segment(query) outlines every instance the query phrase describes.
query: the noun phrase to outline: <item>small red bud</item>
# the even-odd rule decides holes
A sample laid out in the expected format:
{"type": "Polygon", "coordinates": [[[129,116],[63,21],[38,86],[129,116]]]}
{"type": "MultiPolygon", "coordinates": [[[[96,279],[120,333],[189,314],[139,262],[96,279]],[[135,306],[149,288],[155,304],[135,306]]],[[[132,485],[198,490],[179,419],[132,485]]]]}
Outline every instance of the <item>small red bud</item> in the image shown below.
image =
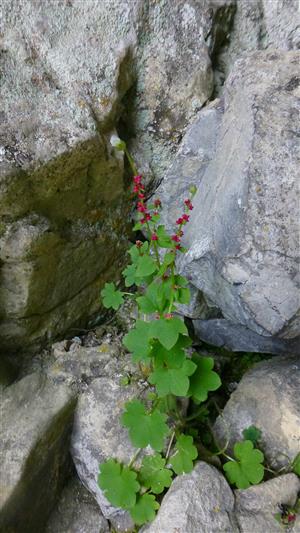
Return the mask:
{"type": "Polygon", "coordinates": [[[138,248],[139,248],[143,245],[142,241],[138,240],[137,239],[136,243],[135,243],[138,248]]]}
{"type": "Polygon", "coordinates": [[[140,185],[142,180],[142,175],[136,175],[138,176],[134,176],[133,179],[134,183],[138,185],[140,185]]]}
{"type": "Polygon", "coordinates": [[[161,201],[158,199],[157,198],[154,202],[154,206],[156,207],[160,207],[161,205],[161,201]]]}
{"type": "Polygon", "coordinates": [[[151,235],[151,240],[153,241],[157,241],[158,239],[157,233],[156,235],[155,233],[151,235]]]}
{"type": "Polygon", "coordinates": [[[183,217],[181,217],[177,219],[176,222],[177,225],[181,225],[184,221],[183,217]]]}
{"type": "Polygon", "coordinates": [[[179,243],[180,241],[180,237],[177,235],[172,235],[171,239],[175,242],[179,243]]]}
{"type": "Polygon", "coordinates": [[[184,221],[184,222],[188,222],[190,217],[188,216],[190,215],[184,214],[183,213],[182,218],[184,221]]]}
{"type": "Polygon", "coordinates": [[[164,318],[169,319],[173,318],[173,315],[170,313],[166,313],[164,316],[164,318]]]}

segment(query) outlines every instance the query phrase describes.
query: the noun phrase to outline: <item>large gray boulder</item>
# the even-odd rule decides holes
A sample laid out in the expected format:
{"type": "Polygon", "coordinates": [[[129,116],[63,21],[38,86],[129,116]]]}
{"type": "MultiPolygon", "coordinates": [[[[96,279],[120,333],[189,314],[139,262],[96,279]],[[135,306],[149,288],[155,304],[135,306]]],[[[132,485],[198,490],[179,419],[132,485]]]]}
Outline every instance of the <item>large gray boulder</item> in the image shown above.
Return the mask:
{"type": "Polygon", "coordinates": [[[119,275],[128,233],[127,220],[128,206],[124,197],[123,156],[113,151],[108,141],[117,126],[127,139],[138,159],[153,177],[161,177],[181,136],[181,131],[211,96],[213,89],[213,72],[211,58],[214,48],[214,35],[218,26],[228,27],[234,11],[234,0],[206,0],[202,3],[166,0],[157,3],[140,0],[80,1],[3,0],[1,21],[2,49],[0,152],[1,175],[0,184],[0,230],[1,270],[0,293],[1,347],[12,351],[50,341],[70,328],[85,325],[89,316],[99,315],[99,291],[106,280],[119,275]]]}
{"type": "MultiPolygon", "coordinates": [[[[181,257],[178,265],[182,273],[187,276],[192,286],[200,290],[208,307],[216,311],[215,318],[224,318],[234,325],[243,326],[255,334],[253,344],[257,344],[257,336],[281,341],[281,351],[295,341],[300,332],[298,262],[299,258],[298,229],[298,209],[299,189],[297,185],[299,146],[297,132],[297,119],[299,114],[298,75],[300,52],[285,52],[272,51],[255,53],[236,62],[224,88],[224,112],[222,122],[216,134],[216,153],[203,175],[200,170],[198,187],[190,222],[186,227],[184,242],[188,249],[187,253],[181,257]]],[[[179,159],[179,182],[182,175],[182,155],[179,159]]],[[[253,349],[250,338],[247,351],[253,349]]],[[[172,212],[172,205],[166,208],[172,212]]],[[[236,348],[233,341],[230,348],[236,348]]],[[[270,342],[269,351],[273,350],[270,342]]],[[[275,353],[279,351],[276,345],[275,353]]]]}
{"type": "Polygon", "coordinates": [[[23,533],[42,532],[48,517],[55,503],[71,467],[69,452],[69,446],[75,402],[74,398],[70,390],[64,386],[57,387],[37,373],[28,376],[8,387],[1,394],[1,430],[0,451],[1,471],[0,510],[0,530],[9,533],[23,533]]]}
{"type": "Polygon", "coordinates": [[[112,457],[122,462],[128,463],[136,451],[130,441],[127,429],[121,426],[120,418],[126,402],[134,397],[139,390],[135,384],[126,387],[119,385],[120,377],[116,374],[114,379],[100,378],[94,380],[89,388],[80,396],[76,410],[71,443],[71,453],[78,474],[82,482],[93,495],[98,503],[104,516],[121,532],[133,529],[133,523],[128,512],[113,507],[105,497],[98,485],[99,465],[112,457]]]}
{"type": "Polygon", "coordinates": [[[286,465],[295,458],[300,449],[300,363],[297,357],[280,356],[258,364],[244,375],[236,390],[232,394],[223,411],[215,423],[214,432],[218,443],[222,446],[228,441],[231,453],[235,442],[243,440],[243,430],[253,425],[260,429],[262,433],[259,446],[264,453],[267,462],[271,467],[278,469],[286,465]]]}
{"type": "Polygon", "coordinates": [[[142,529],[143,533],[184,533],[233,533],[237,531],[233,523],[234,496],[224,476],[214,467],[203,462],[199,462],[190,474],[186,474],[176,477],[167,493],[163,499],[160,509],[154,521],[148,526],[142,529]]]}
{"type": "MultiPolygon", "coordinates": [[[[255,533],[265,533],[269,532],[276,533],[281,533],[283,530],[283,525],[276,521],[276,514],[281,514],[282,506],[294,507],[297,500],[298,493],[300,489],[300,480],[293,472],[270,480],[259,485],[252,486],[245,490],[235,490],[235,515],[240,533],[248,533],[252,531],[255,533]]],[[[290,533],[299,531],[299,518],[297,515],[295,524],[291,523],[289,529],[290,533]]]]}
{"type": "Polygon", "coordinates": [[[46,528],[45,533],[109,533],[109,524],[102,514],[99,507],[90,493],[85,488],[76,477],[71,479],[63,490],[58,503],[56,507],[51,515],[46,528]]]}

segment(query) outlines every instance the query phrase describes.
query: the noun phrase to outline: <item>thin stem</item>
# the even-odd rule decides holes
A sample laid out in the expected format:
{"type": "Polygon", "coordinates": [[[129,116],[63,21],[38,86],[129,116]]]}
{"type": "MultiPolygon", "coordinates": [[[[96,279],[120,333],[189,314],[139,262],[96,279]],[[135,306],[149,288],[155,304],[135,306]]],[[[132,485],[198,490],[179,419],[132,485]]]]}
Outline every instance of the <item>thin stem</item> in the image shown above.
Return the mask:
{"type": "Polygon", "coordinates": [[[166,461],[168,458],[170,453],[174,438],[175,438],[175,431],[173,431],[173,432],[170,439],[168,446],[168,448],[166,454],[166,461]]]}
{"type": "Polygon", "coordinates": [[[142,448],[139,448],[135,453],[130,461],[128,465],[128,468],[131,468],[132,464],[133,465],[137,458],[140,454],[142,450],[142,448]]]}
{"type": "Polygon", "coordinates": [[[160,268],[161,264],[160,265],[160,260],[159,256],[158,249],[156,241],[152,241],[151,238],[151,234],[152,234],[150,226],[148,221],[146,221],[146,223],[147,229],[149,233],[150,247],[151,245],[153,246],[155,255],[158,268],[160,268]]]}

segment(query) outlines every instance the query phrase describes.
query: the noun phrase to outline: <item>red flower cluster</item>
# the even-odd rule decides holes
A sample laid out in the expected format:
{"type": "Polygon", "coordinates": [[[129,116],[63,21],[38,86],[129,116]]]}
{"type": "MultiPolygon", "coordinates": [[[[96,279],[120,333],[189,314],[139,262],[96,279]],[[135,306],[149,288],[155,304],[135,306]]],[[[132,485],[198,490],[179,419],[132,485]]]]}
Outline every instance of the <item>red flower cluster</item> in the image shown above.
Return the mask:
{"type": "Polygon", "coordinates": [[[145,188],[142,182],[142,175],[136,175],[138,176],[134,176],[133,180],[134,184],[133,192],[137,194],[139,200],[137,204],[137,208],[138,212],[143,213],[143,218],[139,221],[143,224],[144,224],[151,220],[151,216],[149,212],[148,211],[147,206],[145,202],[145,196],[144,192],[145,188]]]}
{"type": "Polygon", "coordinates": [[[186,199],[184,202],[186,206],[189,210],[192,210],[193,208],[193,206],[190,199],[186,199]]]}

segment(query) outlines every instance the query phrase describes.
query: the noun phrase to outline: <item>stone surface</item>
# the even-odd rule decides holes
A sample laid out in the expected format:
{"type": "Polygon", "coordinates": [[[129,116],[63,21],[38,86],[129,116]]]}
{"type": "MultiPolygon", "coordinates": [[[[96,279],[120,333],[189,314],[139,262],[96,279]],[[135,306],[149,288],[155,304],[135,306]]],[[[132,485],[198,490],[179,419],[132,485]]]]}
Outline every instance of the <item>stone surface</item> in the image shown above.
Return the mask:
{"type": "MultiPolygon", "coordinates": [[[[249,352],[247,351],[262,353],[283,354],[281,353],[294,354],[299,352],[299,339],[292,339],[288,341],[279,338],[275,338],[260,335],[242,325],[237,324],[228,320],[220,318],[219,319],[211,318],[212,319],[194,320],[193,323],[194,329],[197,337],[208,343],[231,351],[240,352],[249,352]]],[[[189,312],[188,316],[192,316],[198,311],[199,316],[199,306],[193,306],[189,312]]]]}
{"type": "Polygon", "coordinates": [[[151,0],[148,3],[140,36],[141,45],[138,50],[136,89],[132,104],[124,115],[124,123],[135,130],[135,135],[129,143],[141,170],[160,180],[170,163],[177,145],[181,138],[183,130],[212,95],[214,87],[214,78],[211,58],[214,54],[215,42],[214,36],[220,26],[226,34],[234,13],[235,2],[231,0],[204,0],[200,2],[181,0],[162,0],[158,2],[151,0]]]}
{"type": "Polygon", "coordinates": [[[148,526],[142,529],[143,533],[232,533],[236,531],[233,520],[234,498],[233,494],[223,475],[215,468],[203,462],[199,462],[191,473],[178,476],[173,482],[170,489],[164,497],[159,511],[154,521],[148,526]]]}
{"type": "Polygon", "coordinates": [[[0,453],[1,460],[0,523],[0,530],[9,533],[29,533],[42,531],[46,521],[56,501],[70,467],[69,444],[75,402],[72,393],[64,386],[59,387],[54,385],[39,374],[31,374],[7,388],[1,395],[1,430],[0,453]]]}
{"type": "Polygon", "coordinates": [[[233,15],[234,0],[206,0],[202,3],[170,0],[144,2],[140,0],[114,0],[96,3],[92,0],[49,1],[37,0],[34,5],[26,0],[3,0],[0,33],[3,37],[1,96],[0,161],[1,165],[0,202],[1,273],[0,294],[1,345],[4,349],[13,351],[50,341],[71,327],[86,326],[87,318],[99,313],[99,290],[107,279],[119,275],[127,233],[126,216],[129,207],[124,199],[123,156],[113,151],[107,141],[118,126],[152,177],[160,179],[181,136],[181,131],[213,93],[213,72],[210,57],[214,51],[213,36],[216,25],[227,27],[233,15]]]}
{"type": "MultiPolygon", "coordinates": [[[[263,533],[269,532],[276,533],[281,533],[283,529],[282,525],[277,522],[273,515],[281,512],[280,507],[281,504],[286,505],[293,508],[297,500],[297,496],[300,489],[300,479],[294,474],[290,473],[273,479],[259,485],[253,486],[245,490],[235,490],[235,514],[240,533],[250,533],[248,532],[263,533]]],[[[298,523],[299,519],[297,516],[296,523],[288,529],[292,532],[298,531],[298,523]]]]}
{"type": "Polygon", "coordinates": [[[62,492],[59,502],[57,506],[51,515],[46,528],[45,533],[109,533],[109,528],[108,523],[101,513],[99,507],[92,496],[84,487],[77,478],[72,478],[62,492]]]}
{"type": "Polygon", "coordinates": [[[286,340],[294,339],[300,334],[299,313],[298,262],[299,258],[298,205],[299,189],[297,185],[299,147],[296,128],[290,124],[296,124],[299,111],[299,91],[297,78],[300,52],[258,52],[236,62],[224,88],[224,115],[217,134],[216,155],[207,168],[199,183],[190,222],[186,227],[184,242],[188,249],[178,266],[193,286],[202,291],[205,299],[219,309],[225,319],[264,337],[286,340]]]}
{"type": "Polygon", "coordinates": [[[63,382],[71,386],[78,391],[84,391],[96,379],[102,377],[122,376],[128,375],[136,370],[131,360],[131,356],[124,353],[120,336],[111,337],[107,333],[97,345],[90,347],[81,345],[79,337],[77,342],[64,341],[56,343],[52,346],[52,353],[53,357],[50,363],[45,370],[47,374],[54,382],[58,383],[63,382]]]}
{"type": "Polygon", "coordinates": [[[137,394],[138,390],[137,385],[123,386],[119,385],[120,376],[115,375],[114,379],[102,378],[94,380],[88,390],[80,396],[76,410],[71,445],[71,453],[79,476],[82,482],[94,496],[98,503],[104,516],[111,521],[118,530],[123,531],[132,528],[132,522],[129,514],[112,506],[104,496],[97,483],[99,472],[99,465],[110,457],[116,458],[121,461],[128,462],[134,454],[135,450],[129,439],[127,429],[121,426],[120,417],[123,411],[125,402],[137,394]]]}
{"type": "Polygon", "coordinates": [[[159,197],[162,203],[161,222],[165,225],[168,232],[174,232],[175,224],[178,217],[182,214],[184,207],[184,201],[188,196],[189,187],[192,185],[200,186],[202,178],[206,170],[209,163],[215,155],[216,143],[216,133],[219,129],[223,114],[222,102],[218,99],[199,112],[194,122],[188,129],[180,145],[180,147],[173,162],[166,173],[162,182],[155,192],[155,196],[159,197]]]}
{"type": "Polygon", "coordinates": [[[242,431],[253,424],[263,432],[258,446],[264,452],[267,463],[272,467],[278,469],[287,463],[287,455],[292,461],[300,449],[300,363],[297,357],[279,356],[258,364],[244,375],[236,390],[232,394],[223,411],[222,416],[218,417],[214,427],[214,432],[218,442],[223,445],[229,437],[229,448],[232,452],[234,443],[243,439],[242,431]]]}

